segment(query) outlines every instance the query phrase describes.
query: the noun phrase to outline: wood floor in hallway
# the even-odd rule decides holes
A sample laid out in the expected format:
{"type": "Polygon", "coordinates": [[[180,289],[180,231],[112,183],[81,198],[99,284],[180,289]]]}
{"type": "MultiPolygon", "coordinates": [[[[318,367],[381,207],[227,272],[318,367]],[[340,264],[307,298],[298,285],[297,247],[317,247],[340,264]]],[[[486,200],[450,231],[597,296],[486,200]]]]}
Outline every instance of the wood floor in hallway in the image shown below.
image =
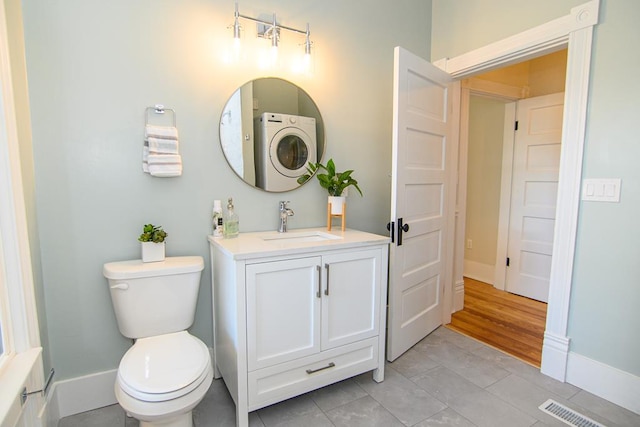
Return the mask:
{"type": "Polygon", "coordinates": [[[464,309],[453,314],[451,323],[447,327],[485,343],[535,366],[540,368],[543,337],[545,327],[547,304],[503,291],[498,290],[491,285],[465,277],[464,282],[465,286],[464,309]]]}

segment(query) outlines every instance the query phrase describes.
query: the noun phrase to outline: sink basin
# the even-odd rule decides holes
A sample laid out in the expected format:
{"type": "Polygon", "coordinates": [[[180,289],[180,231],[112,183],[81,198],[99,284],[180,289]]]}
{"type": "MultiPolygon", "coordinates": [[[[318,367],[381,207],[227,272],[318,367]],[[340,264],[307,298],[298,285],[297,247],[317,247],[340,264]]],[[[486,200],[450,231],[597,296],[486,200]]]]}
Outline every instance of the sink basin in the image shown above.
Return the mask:
{"type": "Polygon", "coordinates": [[[341,239],[342,237],[319,231],[312,231],[296,232],[290,232],[270,234],[260,237],[265,241],[275,243],[289,243],[294,244],[312,242],[318,242],[341,239]]]}

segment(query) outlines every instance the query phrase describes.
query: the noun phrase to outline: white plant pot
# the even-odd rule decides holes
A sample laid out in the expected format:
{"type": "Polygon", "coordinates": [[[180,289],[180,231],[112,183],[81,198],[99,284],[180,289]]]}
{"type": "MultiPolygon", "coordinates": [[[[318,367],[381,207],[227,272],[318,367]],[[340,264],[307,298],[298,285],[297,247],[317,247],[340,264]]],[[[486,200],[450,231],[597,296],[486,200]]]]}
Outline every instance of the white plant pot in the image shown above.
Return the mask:
{"type": "Polygon", "coordinates": [[[164,261],[165,257],[165,242],[158,243],[150,242],[141,242],[142,260],[144,262],[155,262],[164,261]]]}
{"type": "Polygon", "coordinates": [[[343,214],[343,210],[344,204],[346,199],[345,196],[328,196],[328,203],[331,204],[331,215],[341,215],[343,214]]]}

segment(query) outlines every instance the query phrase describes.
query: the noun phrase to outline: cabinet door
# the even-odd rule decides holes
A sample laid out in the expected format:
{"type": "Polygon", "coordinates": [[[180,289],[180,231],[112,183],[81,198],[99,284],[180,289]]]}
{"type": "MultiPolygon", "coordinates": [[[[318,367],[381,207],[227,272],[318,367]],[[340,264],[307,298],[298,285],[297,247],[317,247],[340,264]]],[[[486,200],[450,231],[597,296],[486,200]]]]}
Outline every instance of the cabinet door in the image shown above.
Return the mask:
{"type": "Polygon", "coordinates": [[[320,270],[320,256],[248,265],[246,270],[248,370],[251,371],[316,353],[320,351],[320,270]]]}
{"type": "Polygon", "coordinates": [[[382,253],[378,249],[323,256],[323,266],[322,339],[322,349],[324,350],[379,335],[379,315],[382,253]]]}

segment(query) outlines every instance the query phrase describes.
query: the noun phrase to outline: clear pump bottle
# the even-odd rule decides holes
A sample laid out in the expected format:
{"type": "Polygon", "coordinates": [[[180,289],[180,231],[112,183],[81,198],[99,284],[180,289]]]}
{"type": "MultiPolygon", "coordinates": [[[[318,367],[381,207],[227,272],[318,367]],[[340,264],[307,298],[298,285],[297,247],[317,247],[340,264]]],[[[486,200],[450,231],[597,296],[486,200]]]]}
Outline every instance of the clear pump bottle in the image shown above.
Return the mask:
{"type": "Polygon", "coordinates": [[[233,204],[232,198],[228,198],[227,212],[224,221],[224,238],[234,238],[238,236],[239,232],[239,220],[238,216],[235,212],[233,204]]]}

